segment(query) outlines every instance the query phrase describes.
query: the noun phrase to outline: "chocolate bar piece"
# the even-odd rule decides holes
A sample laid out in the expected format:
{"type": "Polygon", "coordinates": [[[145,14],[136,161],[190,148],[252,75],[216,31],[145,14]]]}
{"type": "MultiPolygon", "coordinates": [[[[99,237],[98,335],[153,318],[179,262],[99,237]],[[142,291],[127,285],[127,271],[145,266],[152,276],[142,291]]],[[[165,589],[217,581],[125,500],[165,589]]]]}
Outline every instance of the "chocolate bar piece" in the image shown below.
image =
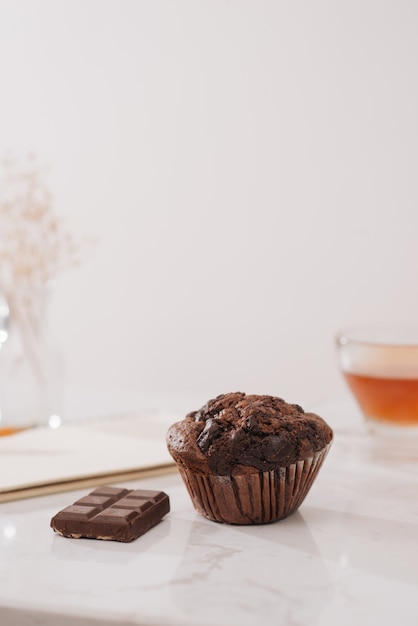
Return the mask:
{"type": "Polygon", "coordinates": [[[126,542],[130,542],[143,534],[158,523],[170,510],[169,498],[165,492],[139,489],[134,490],[112,487],[99,487],[90,493],[57,513],[51,520],[52,529],[65,537],[77,538],[81,537],[126,542]]]}

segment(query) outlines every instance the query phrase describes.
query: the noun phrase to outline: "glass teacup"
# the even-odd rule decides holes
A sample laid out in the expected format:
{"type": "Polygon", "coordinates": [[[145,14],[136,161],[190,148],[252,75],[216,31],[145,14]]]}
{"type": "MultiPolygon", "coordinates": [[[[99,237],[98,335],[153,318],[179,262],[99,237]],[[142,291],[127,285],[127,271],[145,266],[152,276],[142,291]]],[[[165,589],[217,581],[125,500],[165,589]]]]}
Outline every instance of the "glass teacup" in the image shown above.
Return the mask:
{"type": "Polygon", "coordinates": [[[365,327],[355,327],[339,332],[337,336],[337,349],[340,367],[344,377],[365,418],[374,431],[418,433],[418,327],[401,326],[397,327],[365,327]]]}

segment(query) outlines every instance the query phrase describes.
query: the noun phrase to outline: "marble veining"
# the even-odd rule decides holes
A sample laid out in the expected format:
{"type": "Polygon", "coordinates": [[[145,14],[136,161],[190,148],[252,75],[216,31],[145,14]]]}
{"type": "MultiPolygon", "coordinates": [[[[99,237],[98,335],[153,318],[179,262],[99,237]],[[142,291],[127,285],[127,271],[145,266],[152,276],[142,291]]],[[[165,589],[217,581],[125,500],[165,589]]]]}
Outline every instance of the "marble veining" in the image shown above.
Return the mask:
{"type": "Polygon", "coordinates": [[[96,626],[105,624],[164,626],[252,626],[257,620],[268,626],[316,626],[391,625],[415,626],[418,622],[417,584],[418,538],[418,447],[414,450],[412,441],[395,452],[385,443],[377,444],[366,437],[361,427],[345,425],[336,431],[335,442],[308,496],[298,511],[280,522],[262,526],[230,526],[209,521],[195,513],[183,483],[175,473],[126,484],[130,488],[162,489],[170,495],[171,512],[160,524],[132,544],[66,539],[53,533],[49,526],[51,516],[61,508],[84,494],[86,490],[0,504],[0,624],[7,626],[96,626]]]}

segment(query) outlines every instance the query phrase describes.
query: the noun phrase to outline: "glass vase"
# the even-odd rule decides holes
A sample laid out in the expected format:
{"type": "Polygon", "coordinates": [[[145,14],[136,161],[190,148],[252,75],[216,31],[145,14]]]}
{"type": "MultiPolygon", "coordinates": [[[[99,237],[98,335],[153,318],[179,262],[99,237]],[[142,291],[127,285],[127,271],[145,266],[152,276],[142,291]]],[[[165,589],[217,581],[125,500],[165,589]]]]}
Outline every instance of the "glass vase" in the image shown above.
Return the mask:
{"type": "Polygon", "coordinates": [[[61,423],[62,384],[63,364],[60,352],[52,340],[48,322],[49,295],[46,290],[42,290],[31,301],[31,307],[24,307],[18,302],[7,301],[3,298],[0,303],[0,435],[5,435],[38,425],[50,425],[55,426],[61,423]]]}

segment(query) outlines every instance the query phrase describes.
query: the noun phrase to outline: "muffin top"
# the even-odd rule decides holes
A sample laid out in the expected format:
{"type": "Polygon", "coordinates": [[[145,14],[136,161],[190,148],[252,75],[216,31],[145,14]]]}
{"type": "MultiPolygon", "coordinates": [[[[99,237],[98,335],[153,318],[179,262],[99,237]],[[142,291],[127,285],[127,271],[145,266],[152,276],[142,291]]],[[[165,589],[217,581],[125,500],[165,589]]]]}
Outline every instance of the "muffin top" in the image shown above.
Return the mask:
{"type": "Polygon", "coordinates": [[[219,395],[210,401],[199,410],[187,414],[184,420],[173,424],[167,434],[167,445],[173,459],[198,472],[220,475],[238,474],[257,470],[266,471],[283,467],[312,456],[331,442],[333,435],[332,430],[322,418],[312,413],[306,413],[298,404],[288,404],[281,398],[265,395],[248,395],[238,392],[219,395]]]}

